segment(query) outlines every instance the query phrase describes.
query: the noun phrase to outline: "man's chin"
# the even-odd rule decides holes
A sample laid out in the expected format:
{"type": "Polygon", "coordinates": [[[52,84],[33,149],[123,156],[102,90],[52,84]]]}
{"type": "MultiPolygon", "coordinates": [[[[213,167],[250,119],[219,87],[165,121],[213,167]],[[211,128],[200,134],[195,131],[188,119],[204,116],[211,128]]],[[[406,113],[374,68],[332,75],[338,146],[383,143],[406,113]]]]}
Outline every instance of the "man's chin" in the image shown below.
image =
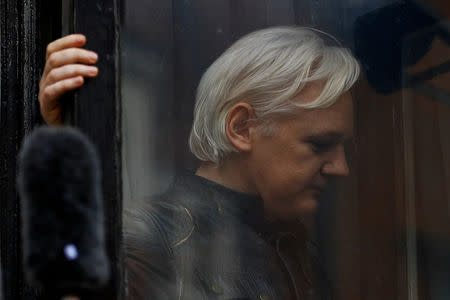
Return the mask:
{"type": "Polygon", "coordinates": [[[308,193],[307,195],[303,195],[297,198],[292,198],[288,201],[281,202],[276,202],[269,206],[266,206],[266,218],[269,220],[281,220],[288,221],[297,219],[300,217],[308,217],[314,215],[318,207],[320,193],[308,193]]]}
{"type": "Polygon", "coordinates": [[[290,207],[286,207],[283,211],[279,211],[277,214],[278,218],[287,221],[298,219],[300,217],[307,217],[312,215],[317,211],[318,201],[313,197],[307,199],[303,199],[300,201],[293,203],[290,207]]]}
{"type": "Polygon", "coordinates": [[[307,199],[303,199],[295,204],[295,205],[289,213],[290,214],[296,217],[308,216],[313,214],[316,212],[318,205],[318,200],[314,197],[312,197],[307,199]]]}

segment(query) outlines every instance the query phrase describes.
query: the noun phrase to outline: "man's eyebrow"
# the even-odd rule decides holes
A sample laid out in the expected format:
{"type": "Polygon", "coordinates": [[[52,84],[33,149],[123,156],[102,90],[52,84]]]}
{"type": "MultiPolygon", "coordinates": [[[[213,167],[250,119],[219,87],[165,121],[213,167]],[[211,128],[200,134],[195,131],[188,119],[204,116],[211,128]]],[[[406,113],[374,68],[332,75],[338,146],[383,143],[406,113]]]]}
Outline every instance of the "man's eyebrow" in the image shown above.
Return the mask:
{"type": "Polygon", "coordinates": [[[329,140],[338,141],[342,140],[346,140],[347,138],[344,134],[340,132],[330,131],[331,132],[326,132],[322,133],[312,134],[306,137],[306,139],[312,139],[329,140]]]}

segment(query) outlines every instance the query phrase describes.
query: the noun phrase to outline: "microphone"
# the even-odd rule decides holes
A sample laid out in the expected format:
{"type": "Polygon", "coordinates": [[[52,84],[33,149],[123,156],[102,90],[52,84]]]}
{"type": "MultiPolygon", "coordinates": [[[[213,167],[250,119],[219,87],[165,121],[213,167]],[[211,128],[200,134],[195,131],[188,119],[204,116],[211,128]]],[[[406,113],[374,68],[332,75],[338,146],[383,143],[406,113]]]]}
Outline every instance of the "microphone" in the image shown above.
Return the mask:
{"type": "Polygon", "coordinates": [[[94,291],[100,288],[108,281],[110,271],[105,246],[103,205],[101,189],[100,163],[94,146],[80,131],[69,127],[42,127],[35,130],[24,142],[18,158],[18,171],[17,186],[21,200],[22,220],[23,258],[25,277],[29,284],[38,288],[42,288],[47,292],[51,291],[58,297],[69,294],[79,295],[87,291],[94,291]]]}

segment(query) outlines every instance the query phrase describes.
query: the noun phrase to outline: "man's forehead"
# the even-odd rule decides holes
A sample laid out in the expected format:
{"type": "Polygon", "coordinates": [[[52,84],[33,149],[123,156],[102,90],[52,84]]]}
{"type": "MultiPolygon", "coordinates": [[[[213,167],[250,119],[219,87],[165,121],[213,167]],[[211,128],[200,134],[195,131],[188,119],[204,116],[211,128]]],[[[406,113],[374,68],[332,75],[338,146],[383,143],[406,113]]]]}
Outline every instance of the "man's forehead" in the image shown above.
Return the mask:
{"type": "Polygon", "coordinates": [[[342,105],[334,105],[327,108],[307,109],[302,109],[296,114],[294,122],[300,127],[299,129],[309,134],[320,135],[328,138],[339,139],[349,139],[353,134],[354,126],[353,111],[351,102],[346,104],[341,102],[349,101],[347,100],[342,101],[340,100],[342,105]]]}

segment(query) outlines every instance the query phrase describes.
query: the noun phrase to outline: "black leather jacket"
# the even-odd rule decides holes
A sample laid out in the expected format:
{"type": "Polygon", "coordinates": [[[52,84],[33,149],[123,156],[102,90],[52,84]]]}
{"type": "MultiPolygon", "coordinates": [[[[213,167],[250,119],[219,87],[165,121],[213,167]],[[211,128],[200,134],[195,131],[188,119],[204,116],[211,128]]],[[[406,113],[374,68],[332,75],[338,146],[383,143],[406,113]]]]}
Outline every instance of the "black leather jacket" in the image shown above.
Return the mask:
{"type": "MultiPolygon", "coordinates": [[[[259,197],[240,193],[207,180],[193,174],[184,174],[176,179],[174,183],[165,194],[155,197],[133,212],[128,212],[124,218],[125,263],[126,289],[126,299],[131,300],[196,299],[318,299],[318,290],[315,284],[317,276],[306,237],[304,228],[300,222],[285,224],[270,224],[264,221],[262,201],[259,197]]],[[[328,296],[328,291],[324,294],[322,286],[320,299],[328,296]]]]}

